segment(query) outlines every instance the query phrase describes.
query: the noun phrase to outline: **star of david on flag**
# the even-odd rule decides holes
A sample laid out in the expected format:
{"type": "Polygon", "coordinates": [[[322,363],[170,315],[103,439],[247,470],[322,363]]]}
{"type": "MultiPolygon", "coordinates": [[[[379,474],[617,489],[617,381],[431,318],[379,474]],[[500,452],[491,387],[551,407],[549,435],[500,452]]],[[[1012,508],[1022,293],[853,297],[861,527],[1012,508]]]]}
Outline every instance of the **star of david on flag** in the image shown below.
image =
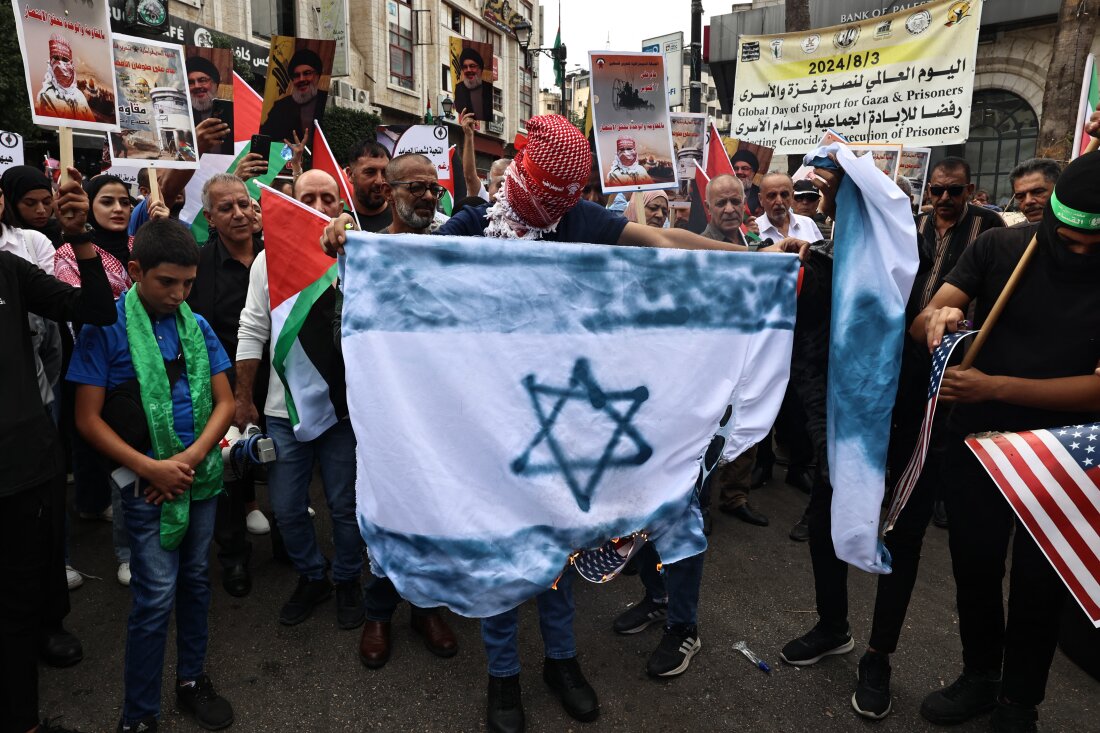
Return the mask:
{"type": "Polygon", "coordinates": [[[610,580],[645,542],[652,542],[662,562],[672,563],[706,549],[696,488],[723,453],[731,459],[764,437],[775,418],[786,386],[792,349],[798,260],[792,255],[672,250],[551,242],[352,232],[346,247],[341,343],[347,368],[348,406],[357,440],[357,512],[375,574],[388,576],[404,598],[421,607],[447,606],[461,615],[480,617],[501,613],[551,587],[567,571],[598,583],[610,580]]]}
{"type": "Polygon", "coordinates": [[[1007,500],[1018,517],[1095,627],[1100,628],[1100,423],[1014,433],[986,433],[968,436],[965,444],[974,453],[1007,500]]]}

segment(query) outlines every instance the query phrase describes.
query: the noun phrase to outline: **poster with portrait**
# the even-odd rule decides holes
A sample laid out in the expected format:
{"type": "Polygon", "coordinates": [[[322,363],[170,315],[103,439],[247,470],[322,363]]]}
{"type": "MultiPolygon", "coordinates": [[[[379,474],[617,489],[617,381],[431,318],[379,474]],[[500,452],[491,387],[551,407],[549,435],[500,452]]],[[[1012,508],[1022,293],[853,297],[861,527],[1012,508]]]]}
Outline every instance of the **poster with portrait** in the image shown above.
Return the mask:
{"type": "Polygon", "coordinates": [[[452,36],[449,43],[450,67],[452,86],[454,90],[454,109],[456,114],[464,110],[472,112],[477,120],[487,122],[493,120],[494,68],[493,44],[467,40],[452,36]]]}
{"type": "Polygon", "coordinates": [[[325,109],[330,86],[336,42],[332,40],[318,40],[276,35],[272,37],[269,56],[268,69],[261,113],[260,134],[270,137],[274,144],[293,143],[295,134],[301,140],[314,119],[323,126],[325,109]]]}
{"type": "Polygon", "coordinates": [[[931,148],[917,148],[903,147],[899,168],[899,175],[907,179],[910,185],[914,204],[918,210],[922,204],[926,189],[931,152],[931,148]]]}
{"type": "Polygon", "coordinates": [[[195,127],[192,117],[183,52],[183,46],[116,34],[113,39],[115,77],[118,94],[119,131],[108,133],[112,165],[131,167],[197,168],[198,160],[195,127]]]}
{"type": "Polygon", "coordinates": [[[592,104],[597,156],[605,193],[676,188],[679,183],[665,84],[664,57],[660,53],[609,52],[589,51],[592,74],[592,104]]]}
{"type": "Polygon", "coordinates": [[[704,166],[704,156],[707,116],[701,113],[670,113],[671,131],[680,184],[678,191],[677,198],[684,201],[688,200],[688,183],[694,178],[696,162],[700,167],[704,166]]]}
{"type": "Polygon", "coordinates": [[[197,127],[199,123],[213,116],[229,125],[230,129],[221,143],[208,152],[217,154],[234,155],[234,143],[233,126],[234,122],[233,103],[234,98],[233,71],[233,53],[231,49],[194,46],[189,45],[184,47],[186,69],[193,121],[197,127]]]}
{"type": "Polygon", "coordinates": [[[898,175],[902,152],[902,146],[898,144],[849,144],[849,149],[858,157],[865,155],[871,155],[877,168],[890,178],[890,180],[895,180],[898,175]]]}
{"type": "Polygon", "coordinates": [[[117,95],[113,70],[110,24],[107,2],[66,2],[62,0],[12,0],[13,9],[34,124],[106,131],[118,129],[117,95]]]}

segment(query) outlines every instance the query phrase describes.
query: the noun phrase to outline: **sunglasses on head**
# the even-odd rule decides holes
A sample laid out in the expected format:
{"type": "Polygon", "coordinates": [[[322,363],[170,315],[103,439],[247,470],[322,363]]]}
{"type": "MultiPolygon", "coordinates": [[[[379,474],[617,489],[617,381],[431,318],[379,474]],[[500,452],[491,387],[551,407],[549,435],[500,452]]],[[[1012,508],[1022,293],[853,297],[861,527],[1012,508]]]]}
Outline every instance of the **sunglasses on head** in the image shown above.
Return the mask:
{"type": "Polygon", "coordinates": [[[957,197],[963,193],[966,189],[966,185],[956,185],[944,186],[930,185],[929,188],[930,193],[935,197],[941,197],[945,192],[951,197],[957,197]]]}

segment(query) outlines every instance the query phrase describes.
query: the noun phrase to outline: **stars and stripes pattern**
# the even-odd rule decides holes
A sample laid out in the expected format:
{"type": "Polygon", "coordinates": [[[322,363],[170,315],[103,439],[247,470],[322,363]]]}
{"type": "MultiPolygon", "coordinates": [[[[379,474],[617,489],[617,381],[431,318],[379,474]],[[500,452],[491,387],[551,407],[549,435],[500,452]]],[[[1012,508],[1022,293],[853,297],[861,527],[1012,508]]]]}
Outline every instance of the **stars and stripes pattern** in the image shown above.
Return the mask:
{"type": "Polygon", "coordinates": [[[586,580],[596,583],[605,583],[617,576],[629,561],[646,543],[646,533],[638,533],[629,537],[611,539],[599,548],[581,551],[571,556],[570,562],[579,575],[586,580]]]}
{"type": "Polygon", "coordinates": [[[960,342],[978,331],[960,331],[952,334],[945,334],[940,345],[932,354],[932,367],[929,380],[926,407],[921,427],[913,454],[895,487],[892,501],[883,530],[884,534],[892,529],[897,519],[909,498],[923,469],[929,448],[934,417],[938,399],[938,395],[944,372],[954,349],[960,342]]]}
{"type": "Polygon", "coordinates": [[[1018,517],[1095,627],[1100,628],[1100,423],[1014,433],[985,433],[968,436],[965,444],[974,453],[1007,500],[1018,517]]]}

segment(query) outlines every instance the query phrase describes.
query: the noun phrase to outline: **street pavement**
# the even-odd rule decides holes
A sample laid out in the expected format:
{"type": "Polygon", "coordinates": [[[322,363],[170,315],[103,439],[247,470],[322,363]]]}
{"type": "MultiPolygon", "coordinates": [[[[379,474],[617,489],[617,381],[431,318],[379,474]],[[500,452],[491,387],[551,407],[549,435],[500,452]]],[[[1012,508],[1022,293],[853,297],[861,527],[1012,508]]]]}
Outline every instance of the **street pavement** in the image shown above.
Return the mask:
{"type": "MultiPolygon", "coordinates": [[[[803,669],[784,665],[777,656],[784,643],[808,630],[816,622],[808,548],[786,537],[805,506],[806,496],[777,480],[751,494],[753,506],[771,518],[771,526],[759,529],[717,512],[703,580],[700,614],[701,651],[683,676],[659,682],[646,677],[644,663],[661,636],[656,626],[631,637],[611,633],[611,619],[643,595],[637,577],[622,577],[602,586],[576,581],[576,634],[582,667],[601,698],[600,720],[591,724],[576,723],[561,710],[541,679],[541,647],[533,604],[521,609],[522,684],[529,731],[637,732],[662,731],[940,731],[919,717],[920,702],[928,692],[951,683],[962,669],[946,531],[929,527],[919,577],[898,652],[893,658],[893,712],[882,722],[863,721],[850,708],[857,664],[869,635],[875,578],[853,570],[849,582],[855,651],[803,669]],[[732,648],[740,639],[773,667],[766,675],[732,648]]],[[[476,621],[447,614],[459,638],[460,652],[452,659],[435,658],[409,628],[407,606],[397,609],[392,660],[381,670],[367,670],[357,659],[358,631],[341,631],[336,624],[334,600],[324,604],[303,624],[288,628],[277,623],[277,612],[297,581],[292,568],[273,560],[268,537],[252,537],[254,588],[248,598],[236,599],[223,592],[217,560],[212,557],[213,597],[207,670],[219,691],[232,702],[237,717],[231,731],[484,731],[486,663],[476,621]]],[[[82,731],[114,731],[122,700],[122,662],[130,591],[116,583],[110,524],[71,519],[72,565],[93,577],[71,594],[73,609],[65,623],[83,641],[85,660],[70,669],[41,668],[41,712],[82,731]]],[[[1100,685],[1057,652],[1039,719],[1043,731],[1100,731],[1100,685]]],[[[174,634],[169,634],[160,730],[188,732],[201,730],[177,711],[171,691],[174,678],[174,634]]],[[[332,534],[318,483],[311,487],[319,535],[330,552],[332,534]]],[[[988,730],[986,716],[951,730],[963,733],[988,730]]],[[[266,505],[266,488],[260,486],[261,505],[266,505]]]]}

